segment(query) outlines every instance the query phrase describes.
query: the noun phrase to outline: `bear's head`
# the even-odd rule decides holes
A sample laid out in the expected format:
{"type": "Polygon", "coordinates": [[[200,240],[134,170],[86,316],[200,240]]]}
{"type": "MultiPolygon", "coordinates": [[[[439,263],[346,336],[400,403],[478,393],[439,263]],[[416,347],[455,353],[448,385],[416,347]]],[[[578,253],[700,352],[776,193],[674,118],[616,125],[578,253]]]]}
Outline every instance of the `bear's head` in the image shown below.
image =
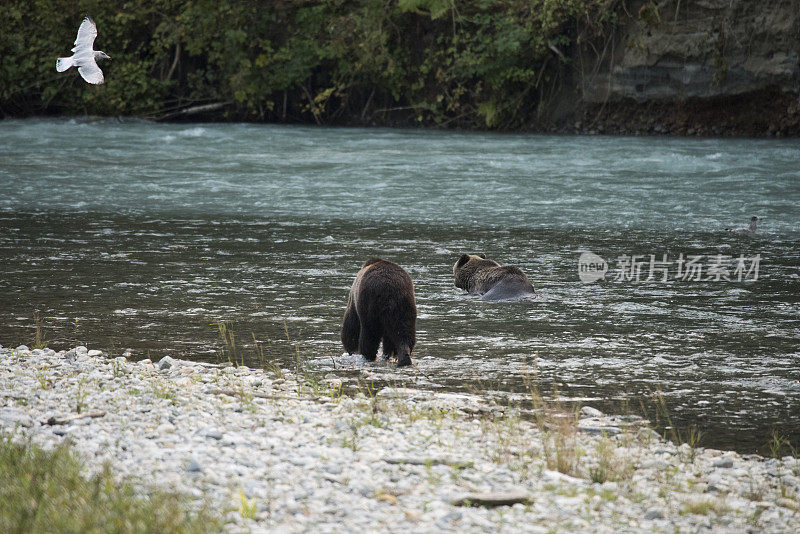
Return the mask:
{"type": "Polygon", "coordinates": [[[498,267],[498,263],[492,260],[486,259],[486,254],[462,254],[454,266],[453,270],[455,278],[455,286],[462,289],[469,291],[471,290],[473,276],[478,271],[485,268],[498,267]]]}

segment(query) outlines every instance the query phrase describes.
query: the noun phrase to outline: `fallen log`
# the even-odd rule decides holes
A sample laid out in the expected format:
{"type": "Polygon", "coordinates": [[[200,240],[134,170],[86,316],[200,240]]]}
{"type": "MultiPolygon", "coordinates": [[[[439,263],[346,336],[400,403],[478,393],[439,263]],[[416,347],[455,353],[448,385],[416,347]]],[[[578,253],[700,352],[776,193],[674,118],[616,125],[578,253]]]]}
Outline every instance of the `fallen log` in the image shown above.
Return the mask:
{"type": "Polygon", "coordinates": [[[232,102],[219,102],[215,103],[193,106],[181,109],[173,112],[167,113],[159,117],[152,119],[158,122],[193,115],[214,111],[230,104],[232,102]]]}
{"type": "Polygon", "coordinates": [[[527,504],[533,502],[528,493],[521,491],[517,492],[480,493],[468,494],[450,502],[455,506],[471,506],[475,507],[479,506],[488,507],[508,506],[520,503],[527,504]]]}
{"type": "Polygon", "coordinates": [[[279,395],[267,394],[255,391],[227,389],[218,389],[211,392],[214,394],[232,396],[232,397],[245,396],[249,395],[255,398],[259,398],[273,400],[295,400],[299,401],[306,400],[317,401],[320,397],[312,396],[305,397],[295,396],[279,395]]]}
{"type": "Polygon", "coordinates": [[[52,416],[46,420],[43,424],[54,425],[58,425],[67,424],[73,421],[86,418],[97,418],[105,416],[107,412],[100,410],[92,411],[60,417],[52,416]]]}

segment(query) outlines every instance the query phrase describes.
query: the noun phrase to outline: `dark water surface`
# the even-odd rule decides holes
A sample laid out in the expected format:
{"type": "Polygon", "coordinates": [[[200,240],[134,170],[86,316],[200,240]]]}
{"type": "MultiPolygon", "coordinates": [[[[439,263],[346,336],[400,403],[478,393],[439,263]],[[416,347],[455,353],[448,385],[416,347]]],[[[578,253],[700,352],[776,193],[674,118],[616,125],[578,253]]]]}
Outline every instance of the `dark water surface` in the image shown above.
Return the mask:
{"type": "Polygon", "coordinates": [[[609,410],[652,408],[651,392],[662,391],[676,426],[701,428],[705,445],[750,451],[761,447],[775,429],[800,446],[800,142],[796,140],[715,140],[513,135],[377,129],[331,129],[234,124],[170,125],[140,122],[27,120],[0,122],[0,344],[33,344],[35,311],[51,347],[61,349],[80,343],[112,351],[132,347],[135,357],[157,359],[164,355],[212,361],[221,359],[217,320],[229,321],[237,338],[237,356],[253,367],[270,362],[293,368],[298,353],[311,371],[331,372],[348,379],[459,391],[478,391],[515,403],[524,398],[526,376],[533,376],[546,396],[609,410]],[[380,360],[374,364],[343,354],[338,333],[348,289],[361,263],[373,254],[402,264],[415,281],[419,312],[415,368],[398,370],[380,360]],[[452,266],[462,252],[483,252],[502,263],[520,266],[535,284],[539,297],[534,302],[486,303],[473,300],[452,286],[452,266]],[[606,280],[584,285],[578,277],[578,257],[589,250],[610,262],[606,280]],[[699,255],[703,281],[685,280],[676,275],[680,256],[699,255]],[[624,256],[643,255],[640,279],[617,280],[624,256]],[[752,214],[764,217],[756,238],[724,233],[725,225],[744,226],[752,214]],[[669,262],[668,280],[648,280],[651,254],[669,262]],[[760,254],[758,277],[735,272],[740,255],[747,269],[760,254]],[[728,270],[718,279],[707,271],[719,254],[728,270]]]}

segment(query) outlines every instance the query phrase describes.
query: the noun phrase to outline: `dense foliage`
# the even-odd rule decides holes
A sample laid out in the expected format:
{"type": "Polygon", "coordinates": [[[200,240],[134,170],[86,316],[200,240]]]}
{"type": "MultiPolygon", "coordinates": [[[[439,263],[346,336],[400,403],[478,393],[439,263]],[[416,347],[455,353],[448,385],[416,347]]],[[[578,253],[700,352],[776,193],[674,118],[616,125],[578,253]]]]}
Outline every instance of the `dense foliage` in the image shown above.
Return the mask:
{"type": "Polygon", "coordinates": [[[621,0],[279,0],[263,1],[204,0],[131,0],[123,3],[94,0],[3,0],[3,16],[0,21],[0,112],[5,116],[36,114],[78,114],[162,117],[191,106],[223,102],[215,117],[246,120],[386,123],[401,120],[413,123],[512,129],[530,124],[542,111],[568,69],[570,49],[578,38],[595,38],[614,23],[621,0]],[[74,69],[62,74],[55,72],[55,57],[68,55],[84,13],[96,19],[99,34],[94,46],[113,57],[100,65],[106,73],[106,85],[91,86],[81,81],[74,69]]]}

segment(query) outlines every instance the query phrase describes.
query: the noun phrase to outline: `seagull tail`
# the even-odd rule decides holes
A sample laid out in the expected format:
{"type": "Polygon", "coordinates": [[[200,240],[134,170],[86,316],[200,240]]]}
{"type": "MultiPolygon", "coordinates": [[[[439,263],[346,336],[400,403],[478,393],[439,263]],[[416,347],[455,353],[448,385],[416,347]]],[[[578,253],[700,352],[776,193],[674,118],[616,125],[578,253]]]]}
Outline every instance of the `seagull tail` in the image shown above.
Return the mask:
{"type": "Polygon", "coordinates": [[[57,59],[56,66],[56,70],[59,72],[63,72],[70,68],[70,67],[74,66],[73,59],[72,57],[63,57],[57,59]]]}

